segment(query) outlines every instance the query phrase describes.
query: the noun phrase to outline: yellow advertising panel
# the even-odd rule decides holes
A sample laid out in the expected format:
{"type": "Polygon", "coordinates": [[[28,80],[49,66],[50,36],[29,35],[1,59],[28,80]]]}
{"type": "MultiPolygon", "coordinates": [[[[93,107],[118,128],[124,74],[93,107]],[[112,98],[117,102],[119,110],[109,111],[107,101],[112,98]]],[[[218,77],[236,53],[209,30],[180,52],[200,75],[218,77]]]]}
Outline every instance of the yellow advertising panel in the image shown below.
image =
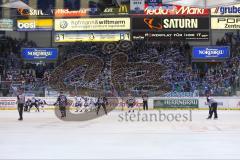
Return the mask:
{"type": "Polygon", "coordinates": [[[211,29],[222,29],[226,30],[229,29],[233,30],[231,29],[237,30],[235,29],[240,29],[240,17],[212,17],[211,20],[211,29]]]}
{"type": "Polygon", "coordinates": [[[17,30],[20,31],[48,31],[53,29],[53,20],[51,19],[27,19],[23,20],[17,20],[17,30]]]}

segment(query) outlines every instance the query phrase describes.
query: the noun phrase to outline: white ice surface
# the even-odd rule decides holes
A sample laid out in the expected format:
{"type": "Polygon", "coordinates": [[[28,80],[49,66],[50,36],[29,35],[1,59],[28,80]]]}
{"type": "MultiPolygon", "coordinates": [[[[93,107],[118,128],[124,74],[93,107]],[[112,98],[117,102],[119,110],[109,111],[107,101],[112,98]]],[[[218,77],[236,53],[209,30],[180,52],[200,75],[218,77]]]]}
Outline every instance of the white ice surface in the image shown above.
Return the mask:
{"type": "MultiPolygon", "coordinates": [[[[0,111],[0,159],[84,159],[88,158],[95,159],[107,159],[114,158],[121,159],[125,158],[132,159],[158,159],[162,158],[167,159],[217,159],[240,159],[240,111],[219,111],[219,120],[206,120],[207,111],[193,111],[192,115],[193,119],[192,122],[119,122],[120,118],[117,116],[123,112],[119,111],[112,111],[109,115],[93,120],[85,122],[64,122],[57,119],[52,111],[47,111],[44,113],[37,113],[33,112],[24,114],[24,121],[21,122],[17,121],[17,111],[0,111]]],[[[187,111],[163,111],[168,113],[175,112],[183,113],[187,111]]],[[[156,111],[150,111],[148,113],[158,112],[156,111]]]]}

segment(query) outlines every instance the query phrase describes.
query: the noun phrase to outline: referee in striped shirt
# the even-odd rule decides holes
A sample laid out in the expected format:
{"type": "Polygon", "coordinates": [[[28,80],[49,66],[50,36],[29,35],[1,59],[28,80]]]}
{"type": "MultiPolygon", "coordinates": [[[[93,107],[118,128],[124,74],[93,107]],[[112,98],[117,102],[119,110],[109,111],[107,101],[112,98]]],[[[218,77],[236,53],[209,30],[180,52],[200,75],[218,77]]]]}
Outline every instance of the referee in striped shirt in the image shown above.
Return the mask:
{"type": "Polygon", "coordinates": [[[17,102],[19,115],[19,119],[17,120],[22,121],[23,119],[23,111],[25,100],[25,96],[22,88],[20,89],[19,90],[19,91],[17,95],[17,102]]]}

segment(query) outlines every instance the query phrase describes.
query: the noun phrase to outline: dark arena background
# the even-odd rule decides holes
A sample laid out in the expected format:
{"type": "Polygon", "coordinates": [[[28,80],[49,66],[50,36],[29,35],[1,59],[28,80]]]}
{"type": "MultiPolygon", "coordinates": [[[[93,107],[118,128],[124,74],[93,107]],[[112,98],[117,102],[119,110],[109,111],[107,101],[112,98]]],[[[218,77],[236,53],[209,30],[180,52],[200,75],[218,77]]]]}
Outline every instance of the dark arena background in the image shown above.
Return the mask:
{"type": "Polygon", "coordinates": [[[240,2],[235,0],[86,0],[0,0],[0,159],[240,159],[239,149],[240,145],[240,40],[240,2]]]}

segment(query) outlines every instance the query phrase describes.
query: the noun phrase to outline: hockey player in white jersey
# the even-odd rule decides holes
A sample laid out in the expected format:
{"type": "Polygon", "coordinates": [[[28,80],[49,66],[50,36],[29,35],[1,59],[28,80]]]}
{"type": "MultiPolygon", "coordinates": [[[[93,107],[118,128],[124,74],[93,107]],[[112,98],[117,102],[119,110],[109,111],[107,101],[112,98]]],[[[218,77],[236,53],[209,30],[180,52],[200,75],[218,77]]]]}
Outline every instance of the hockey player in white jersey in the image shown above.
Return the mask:
{"type": "Polygon", "coordinates": [[[75,103],[76,111],[74,112],[78,112],[82,110],[82,105],[83,101],[82,103],[82,98],[77,96],[75,98],[75,103]]]}

